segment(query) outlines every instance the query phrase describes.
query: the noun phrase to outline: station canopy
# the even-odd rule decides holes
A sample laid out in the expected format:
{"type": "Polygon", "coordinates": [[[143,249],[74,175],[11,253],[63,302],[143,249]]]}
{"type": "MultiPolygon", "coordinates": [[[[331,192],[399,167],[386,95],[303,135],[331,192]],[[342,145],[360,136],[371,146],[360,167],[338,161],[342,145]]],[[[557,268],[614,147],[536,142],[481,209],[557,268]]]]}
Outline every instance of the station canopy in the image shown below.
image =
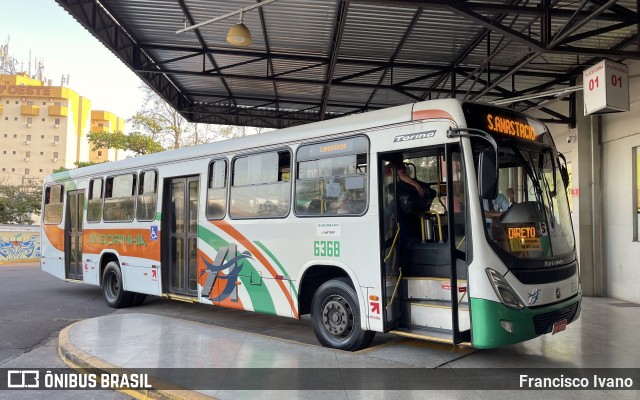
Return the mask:
{"type": "Polygon", "coordinates": [[[142,79],[191,122],[280,128],[429,99],[452,97],[489,102],[510,99],[510,105],[521,111],[537,108],[547,114],[546,122],[572,123],[575,111],[565,115],[544,107],[549,101],[560,98],[573,99],[572,91],[583,70],[604,58],[620,61],[640,58],[638,2],[625,0],[504,0],[482,1],[441,0],[406,1],[346,0],[279,0],[243,13],[243,22],[251,32],[252,44],[242,48],[226,42],[229,28],[240,20],[238,15],[182,33],[176,31],[260,3],[254,0],[56,0],[63,7],[142,79]]]}

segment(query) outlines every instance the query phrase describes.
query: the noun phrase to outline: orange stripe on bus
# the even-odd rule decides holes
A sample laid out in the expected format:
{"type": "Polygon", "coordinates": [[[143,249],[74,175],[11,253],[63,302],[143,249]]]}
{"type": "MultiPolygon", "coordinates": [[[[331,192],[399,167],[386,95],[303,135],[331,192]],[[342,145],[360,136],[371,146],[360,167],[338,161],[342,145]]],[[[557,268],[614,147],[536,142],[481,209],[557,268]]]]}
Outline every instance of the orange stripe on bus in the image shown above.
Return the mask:
{"type": "Polygon", "coordinates": [[[451,114],[443,110],[433,109],[428,110],[423,110],[413,111],[412,116],[412,121],[427,119],[449,119],[453,120],[451,114]]]}
{"type": "Polygon", "coordinates": [[[150,240],[150,229],[116,229],[110,228],[108,229],[85,229],[83,232],[83,253],[100,254],[104,248],[116,250],[120,256],[138,257],[160,262],[161,237],[161,232],[158,232],[158,236],[157,240],[150,240]],[[135,239],[139,234],[144,241],[145,245],[118,243],[114,243],[114,236],[129,236],[135,239]],[[101,243],[104,236],[105,243],[101,243]],[[92,234],[94,243],[91,243],[92,234]]]}
{"type": "MultiPolygon", "coordinates": [[[[236,240],[252,253],[252,254],[269,272],[274,279],[277,274],[274,268],[262,254],[256,246],[246,238],[237,230],[224,220],[220,220],[218,221],[212,221],[213,224],[228,234],[236,240]]],[[[288,289],[283,280],[275,280],[282,290],[288,301],[295,318],[298,318],[298,313],[296,309],[295,304],[288,289]]]]}
{"type": "Polygon", "coordinates": [[[64,252],[64,230],[60,228],[56,225],[43,225],[44,232],[48,240],[54,248],[59,251],[64,252]]]}

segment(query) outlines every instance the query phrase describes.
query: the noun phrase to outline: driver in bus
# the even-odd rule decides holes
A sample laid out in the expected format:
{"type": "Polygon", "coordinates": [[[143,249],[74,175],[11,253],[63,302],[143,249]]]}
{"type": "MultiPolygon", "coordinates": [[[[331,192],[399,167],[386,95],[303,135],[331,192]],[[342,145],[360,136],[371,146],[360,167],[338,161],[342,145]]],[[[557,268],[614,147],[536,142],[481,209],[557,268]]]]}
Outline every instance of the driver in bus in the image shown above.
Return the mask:
{"type": "Polygon", "coordinates": [[[499,217],[508,210],[511,204],[507,198],[503,193],[498,193],[497,197],[492,200],[487,199],[483,199],[483,206],[485,213],[485,224],[490,237],[493,238],[493,228],[494,224],[494,220],[499,217]]]}

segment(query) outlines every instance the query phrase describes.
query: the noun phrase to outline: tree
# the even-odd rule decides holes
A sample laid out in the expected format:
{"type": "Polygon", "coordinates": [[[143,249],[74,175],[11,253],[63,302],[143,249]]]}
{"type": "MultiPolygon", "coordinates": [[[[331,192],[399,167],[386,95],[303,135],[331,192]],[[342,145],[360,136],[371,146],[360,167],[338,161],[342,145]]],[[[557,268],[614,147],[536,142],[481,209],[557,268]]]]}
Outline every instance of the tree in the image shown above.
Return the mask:
{"type": "Polygon", "coordinates": [[[42,190],[39,185],[31,186],[24,186],[10,185],[0,181],[0,224],[33,224],[32,215],[40,215],[41,206],[42,190]]]}
{"type": "Polygon", "coordinates": [[[129,150],[133,152],[137,155],[143,155],[163,151],[164,149],[154,138],[139,132],[134,132],[127,134],[120,131],[112,132],[100,131],[98,132],[92,132],[87,135],[92,145],[92,150],[109,148],[121,150],[129,150]]]}
{"type": "Polygon", "coordinates": [[[156,93],[148,86],[143,85],[139,88],[144,92],[144,105],[129,121],[135,131],[148,136],[166,148],[176,148],[207,143],[217,140],[243,136],[247,134],[245,127],[241,127],[195,123],[188,122],[183,116],[156,93]]]}

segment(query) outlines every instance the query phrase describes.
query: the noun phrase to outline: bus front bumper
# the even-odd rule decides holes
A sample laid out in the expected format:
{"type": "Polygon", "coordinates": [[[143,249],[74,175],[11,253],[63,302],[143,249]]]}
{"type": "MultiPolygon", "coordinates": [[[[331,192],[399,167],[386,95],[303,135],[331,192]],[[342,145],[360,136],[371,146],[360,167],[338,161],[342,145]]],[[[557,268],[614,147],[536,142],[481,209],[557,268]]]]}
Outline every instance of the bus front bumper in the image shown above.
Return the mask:
{"type": "Polygon", "coordinates": [[[547,333],[551,333],[555,323],[565,320],[568,324],[578,319],[581,309],[581,302],[582,296],[579,291],[575,296],[556,304],[518,310],[508,307],[501,303],[483,299],[471,299],[472,343],[473,347],[486,349],[500,347],[525,341],[547,333]],[[503,326],[511,326],[511,332],[507,331],[503,326]]]}

